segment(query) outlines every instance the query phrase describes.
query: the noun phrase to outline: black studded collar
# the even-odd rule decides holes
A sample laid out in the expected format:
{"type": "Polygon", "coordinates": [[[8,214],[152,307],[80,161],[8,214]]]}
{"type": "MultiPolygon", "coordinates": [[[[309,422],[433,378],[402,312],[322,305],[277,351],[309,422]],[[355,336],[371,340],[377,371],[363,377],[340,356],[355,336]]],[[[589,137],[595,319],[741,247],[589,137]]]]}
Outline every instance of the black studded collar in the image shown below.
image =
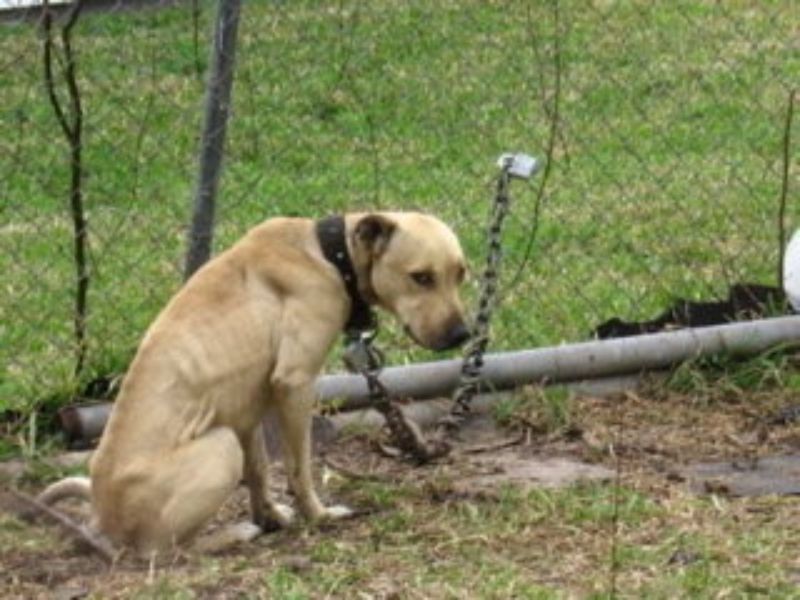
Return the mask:
{"type": "Polygon", "coordinates": [[[358,333],[373,330],[376,325],[375,315],[370,306],[364,299],[359,291],[357,276],[346,243],[345,219],[340,215],[334,215],[316,221],[316,232],[324,257],[338,269],[351,300],[351,312],[344,328],[346,333],[358,333]]]}

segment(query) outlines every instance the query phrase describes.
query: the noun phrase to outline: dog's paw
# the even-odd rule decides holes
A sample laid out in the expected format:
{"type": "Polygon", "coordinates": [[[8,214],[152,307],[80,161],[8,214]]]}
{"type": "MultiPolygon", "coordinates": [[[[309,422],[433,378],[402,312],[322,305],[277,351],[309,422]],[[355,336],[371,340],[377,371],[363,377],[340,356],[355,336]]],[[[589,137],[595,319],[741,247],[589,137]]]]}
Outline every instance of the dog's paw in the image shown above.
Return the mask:
{"type": "Polygon", "coordinates": [[[350,517],[355,514],[353,510],[346,506],[342,505],[334,505],[325,508],[321,519],[325,520],[341,519],[350,517]]]}
{"type": "Polygon", "coordinates": [[[281,527],[289,527],[295,520],[295,511],[291,506],[281,503],[274,503],[271,508],[270,513],[273,520],[281,527]]]}
{"type": "Polygon", "coordinates": [[[197,551],[201,553],[208,553],[213,554],[225,551],[239,544],[250,542],[263,533],[262,528],[258,525],[250,521],[246,521],[229,525],[211,534],[196,540],[193,547],[197,551]]]}
{"type": "Polygon", "coordinates": [[[290,506],[280,503],[272,503],[265,506],[265,509],[260,514],[254,515],[254,521],[265,532],[272,532],[289,527],[295,522],[295,511],[290,506]]]}
{"type": "Polygon", "coordinates": [[[262,528],[257,524],[247,521],[242,522],[231,525],[229,532],[231,537],[237,541],[242,542],[247,542],[251,541],[263,533],[262,528]]]}

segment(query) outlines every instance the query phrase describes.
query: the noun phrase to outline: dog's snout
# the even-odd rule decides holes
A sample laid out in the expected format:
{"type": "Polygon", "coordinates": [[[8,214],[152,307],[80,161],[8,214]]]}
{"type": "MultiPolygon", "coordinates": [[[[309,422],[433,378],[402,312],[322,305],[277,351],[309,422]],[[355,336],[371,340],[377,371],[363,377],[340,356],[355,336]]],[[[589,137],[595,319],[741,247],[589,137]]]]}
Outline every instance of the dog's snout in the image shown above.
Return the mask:
{"type": "Polygon", "coordinates": [[[470,336],[470,332],[463,321],[459,321],[449,329],[438,345],[437,350],[449,350],[461,346],[470,336]]]}
{"type": "Polygon", "coordinates": [[[470,332],[463,322],[454,327],[451,331],[451,347],[456,347],[460,346],[470,338],[470,332]]]}

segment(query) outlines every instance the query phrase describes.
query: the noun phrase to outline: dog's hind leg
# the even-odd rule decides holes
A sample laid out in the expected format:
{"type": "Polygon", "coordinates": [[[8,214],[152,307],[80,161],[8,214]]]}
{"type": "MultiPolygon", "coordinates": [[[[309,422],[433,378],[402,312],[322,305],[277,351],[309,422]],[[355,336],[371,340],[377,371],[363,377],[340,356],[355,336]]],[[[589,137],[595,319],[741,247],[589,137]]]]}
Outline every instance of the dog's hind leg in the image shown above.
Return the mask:
{"type": "Polygon", "coordinates": [[[270,496],[268,473],[268,463],[262,426],[260,422],[244,440],[244,478],[250,494],[252,520],[232,524],[199,539],[193,545],[194,550],[204,553],[214,553],[227,550],[231,547],[241,543],[250,541],[263,532],[289,526],[293,520],[294,512],[290,507],[276,502],[270,496]]]}
{"type": "Polygon", "coordinates": [[[238,485],[242,477],[244,468],[244,454],[238,438],[231,428],[216,427],[173,451],[167,456],[154,460],[145,479],[137,483],[137,489],[130,489],[126,495],[131,507],[136,505],[137,521],[135,543],[141,551],[167,550],[195,535],[214,515],[238,485]]]}

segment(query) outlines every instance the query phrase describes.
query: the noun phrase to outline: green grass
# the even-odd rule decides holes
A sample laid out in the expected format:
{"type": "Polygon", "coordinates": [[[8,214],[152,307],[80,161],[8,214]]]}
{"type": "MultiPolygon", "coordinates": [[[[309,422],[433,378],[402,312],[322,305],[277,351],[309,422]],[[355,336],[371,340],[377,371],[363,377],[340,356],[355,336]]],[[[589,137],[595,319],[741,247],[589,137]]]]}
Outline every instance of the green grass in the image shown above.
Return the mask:
{"type": "Polygon", "coordinates": [[[562,433],[570,429],[573,424],[573,398],[568,388],[561,386],[548,386],[544,387],[528,386],[517,393],[509,395],[498,401],[492,408],[495,420],[502,425],[529,428],[539,434],[547,434],[562,433]]]}
{"type": "Polygon", "coordinates": [[[666,389],[679,393],[690,394],[705,401],[712,401],[727,398],[741,399],[749,393],[778,388],[789,390],[800,390],[800,379],[797,371],[798,357],[796,349],[779,346],[751,357],[734,357],[724,354],[700,358],[686,362],[675,368],[666,381],[666,389]]]}
{"type": "MultiPolygon", "coordinates": [[[[562,489],[522,488],[508,482],[487,488],[473,478],[502,471],[502,461],[473,463],[458,452],[442,463],[418,468],[373,455],[371,437],[361,433],[328,450],[331,464],[347,465],[348,475],[323,476],[322,496],[364,511],[358,518],[317,527],[302,523],[218,555],[167,557],[151,571],[147,561],[122,560],[112,571],[74,547],[52,524],[24,524],[10,514],[0,513],[0,560],[12,575],[0,580],[0,596],[39,597],[63,589],[87,589],[92,597],[195,598],[230,596],[282,598],[351,598],[363,594],[375,597],[424,598],[645,598],[797,598],[800,539],[796,497],[734,497],[692,494],[687,483],[666,475],[687,462],[736,459],[751,452],[762,457],[784,452],[796,442],[798,425],[771,426],[763,438],[763,417],[795,401],[790,387],[781,383],[798,370],[779,356],[761,356],[752,363],[769,363],[776,376],[759,382],[731,367],[706,383],[676,392],[668,386],[610,398],[572,397],[557,388],[548,394],[530,389],[495,415],[507,422],[540,419],[551,428],[532,429],[531,441],[519,448],[520,457],[562,456],[599,462],[620,472],[611,481],[576,484],[562,489]],[[709,388],[733,389],[740,385],[740,401],[729,402],[729,390],[715,403],[709,388]],[[578,437],[562,432],[565,421],[583,433],[578,437]]],[[[6,480],[31,492],[77,469],[56,467],[45,461],[28,461],[26,470],[6,480]]],[[[244,490],[220,512],[222,523],[245,518],[248,496],[244,490]]],[[[743,363],[741,372],[749,373],[753,366],[743,363]]],[[[0,491],[0,507],[9,498],[0,491]]]]}
{"type": "MultiPolygon", "coordinates": [[[[393,506],[369,517],[321,529],[296,529],[266,536],[249,547],[223,556],[195,557],[157,567],[152,577],[147,575],[147,564],[134,567],[126,563],[107,573],[61,541],[52,541],[52,529],[25,525],[9,517],[0,518],[0,555],[14,554],[15,564],[29,558],[18,578],[6,583],[6,594],[35,595],[47,589],[46,564],[64,564],[55,574],[89,590],[98,597],[190,598],[239,593],[251,597],[290,598],[349,598],[361,593],[413,598],[610,598],[614,491],[610,486],[588,485],[561,490],[503,491],[495,499],[465,499],[432,503],[423,486],[413,491],[403,490],[393,506]]],[[[675,493],[656,502],[627,486],[620,489],[617,521],[616,578],[617,598],[715,598],[729,593],[738,598],[760,593],[776,598],[792,598],[798,589],[788,581],[797,547],[791,500],[764,499],[712,502],[675,493]],[[690,558],[684,563],[672,560],[679,553],[690,558]]],[[[349,491],[340,490],[338,494],[358,494],[357,485],[349,484],[349,491]]]]}
{"type": "MultiPolygon", "coordinates": [[[[462,238],[476,273],[480,272],[494,161],[502,150],[521,149],[541,156],[547,146],[556,48],[561,59],[560,129],[538,237],[519,284],[503,288],[505,300],[496,317],[494,348],[523,347],[585,338],[594,326],[609,317],[638,318],[655,315],[672,297],[711,297],[735,280],[773,282],[776,258],[774,223],[778,193],[783,115],[789,86],[800,78],[800,58],[793,43],[798,12],[795,2],[588,2],[569,0],[555,2],[442,2],[250,2],[243,9],[233,110],[218,212],[217,248],[225,247],[258,221],[278,213],[314,216],[347,209],[400,207],[429,209],[453,224],[462,238]]],[[[206,64],[213,5],[203,2],[200,55],[195,57],[190,6],[162,10],[85,15],[76,28],[78,76],[86,110],[85,155],[92,270],[87,371],[78,382],[73,378],[71,229],[67,211],[67,151],[42,90],[38,36],[31,25],[3,26],[0,31],[0,263],[4,286],[0,302],[0,409],[22,410],[63,402],[95,374],[123,371],[148,323],[178,286],[194,178],[204,90],[195,63],[206,64]]],[[[505,240],[507,282],[522,262],[534,208],[536,184],[515,183],[513,213],[505,240]]],[[[383,334],[395,363],[422,357],[395,329],[383,334]]]]}

